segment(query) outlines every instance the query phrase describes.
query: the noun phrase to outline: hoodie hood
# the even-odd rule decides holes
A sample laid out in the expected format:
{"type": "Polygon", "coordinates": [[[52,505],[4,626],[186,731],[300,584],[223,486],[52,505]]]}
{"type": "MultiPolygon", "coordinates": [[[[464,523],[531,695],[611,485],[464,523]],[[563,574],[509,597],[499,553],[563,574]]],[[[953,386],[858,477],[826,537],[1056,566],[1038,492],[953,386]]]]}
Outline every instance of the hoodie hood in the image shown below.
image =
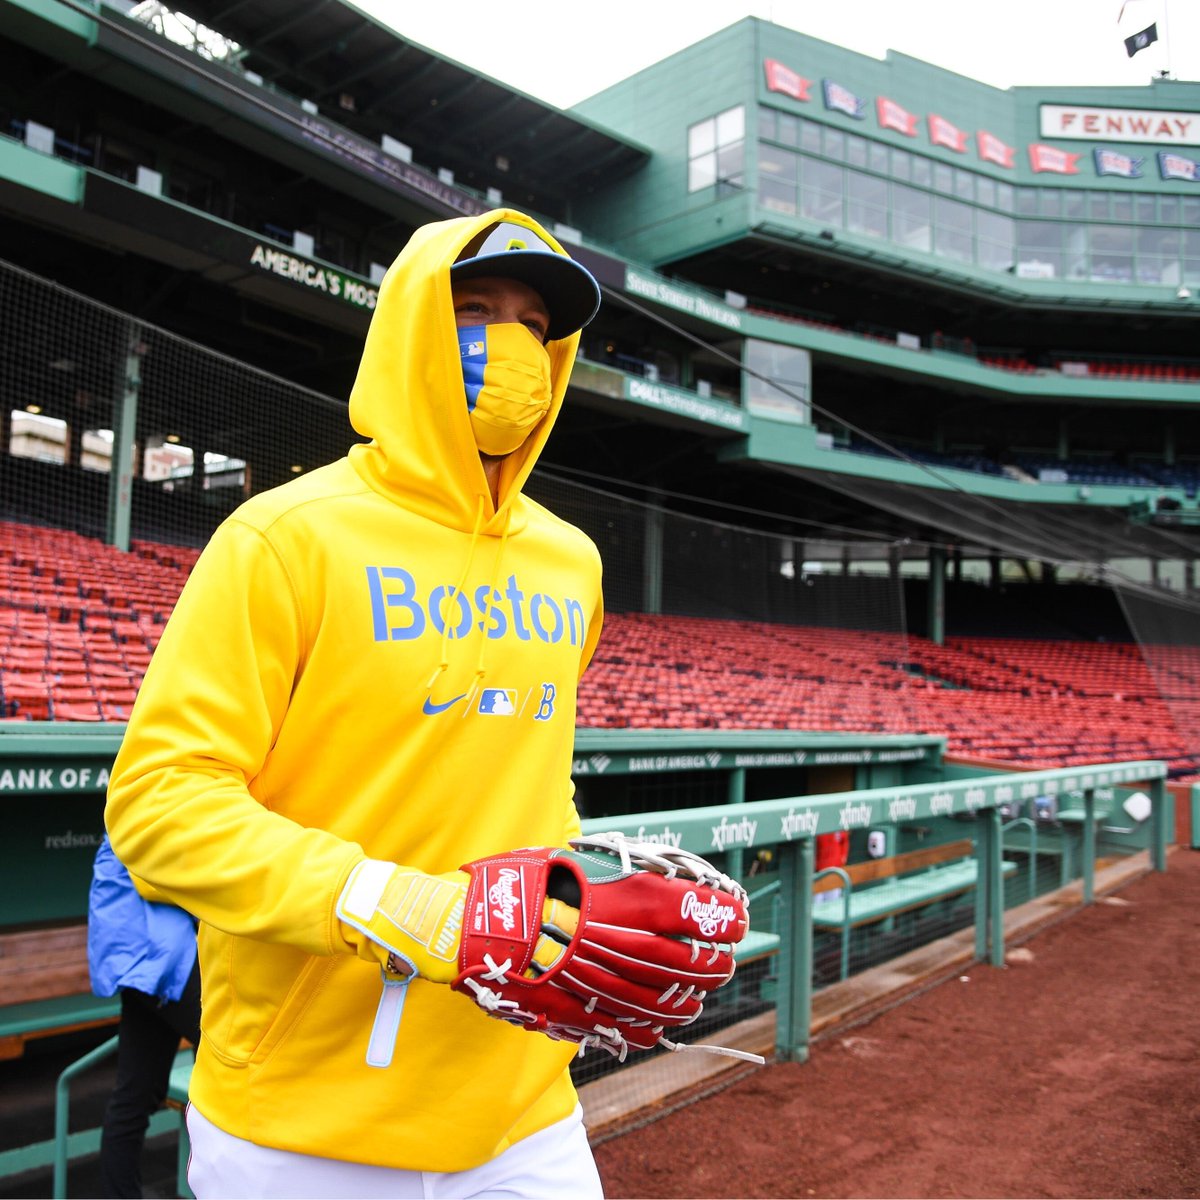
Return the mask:
{"type": "Polygon", "coordinates": [[[498,505],[493,505],[467,410],[456,325],[451,296],[450,267],[473,237],[497,221],[509,221],[529,228],[565,257],[563,247],[534,220],[512,209],[497,209],[473,217],[452,219],[419,227],[383,279],[350,400],[349,417],[355,430],[372,441],[352,448],[349,459],[371,486],[405,507],[451,528],[474,532],[483,513],[482,533],[518,532],[523,524],[521,489],[537,461],[560,411],[578,346],[580,333],[545,344],[550,359],[552,396],[549,410],[518,449],[503,461],[498,505]]]}

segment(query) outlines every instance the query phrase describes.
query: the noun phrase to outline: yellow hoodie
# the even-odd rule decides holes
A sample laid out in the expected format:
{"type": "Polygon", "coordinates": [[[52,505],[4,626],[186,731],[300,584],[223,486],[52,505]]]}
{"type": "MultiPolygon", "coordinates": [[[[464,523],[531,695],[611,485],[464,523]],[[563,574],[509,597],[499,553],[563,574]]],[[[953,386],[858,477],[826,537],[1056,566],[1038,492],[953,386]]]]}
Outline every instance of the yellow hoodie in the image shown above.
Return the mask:
{"type": "Polygon", "coordinates": [[[579,830],[570,777],[577,683],[598,639],[602,617],[600,558],[590,539],[520,493],[562,405],[579,335],[548,344],[554,388],[550,412],[504,465],[498,509],[492,502],[470,428],[451,301],[449,266],[472,236],[498,219],[529,225],[562,250],[527,216],[500,210],[419,228],[384,280],[350,401],[350,421],[369,441],[341,460],[246,502],[215,532],[179,599],[145,678],[112,774],[105,817],[113,846],[132,874],[199,918],[204,1020],[190,1098],[217,1127],[261,1145],[360,1163],[433,1171],[470,1169],[570,1113],[577,1099],[567,1070],[574,1048],[488,1017],[465,996],[419,978],[408,987],[390,1066],[369,1067],[365,1059],[381,994],[381,971],[357,957],[341,934],[334,906],[351,869],[366,856],[441,874],[481,856],[529,845],[562,845],[579,830]]]}

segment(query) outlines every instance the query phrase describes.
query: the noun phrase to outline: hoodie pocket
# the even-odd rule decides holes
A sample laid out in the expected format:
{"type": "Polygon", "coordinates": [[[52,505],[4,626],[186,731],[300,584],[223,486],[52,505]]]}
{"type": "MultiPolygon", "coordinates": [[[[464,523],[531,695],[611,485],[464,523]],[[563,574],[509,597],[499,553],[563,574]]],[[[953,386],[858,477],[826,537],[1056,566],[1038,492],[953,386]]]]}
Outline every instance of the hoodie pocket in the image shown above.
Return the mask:
{"type": "Polygon", "coordinates": [[[339,960],[331,957],[310,957],[293,982],[250,1057],[250,1062],[256,1066],[268,1062],[275,1051],[285,1040],[313,1003],[339,964],[339,960]]]}

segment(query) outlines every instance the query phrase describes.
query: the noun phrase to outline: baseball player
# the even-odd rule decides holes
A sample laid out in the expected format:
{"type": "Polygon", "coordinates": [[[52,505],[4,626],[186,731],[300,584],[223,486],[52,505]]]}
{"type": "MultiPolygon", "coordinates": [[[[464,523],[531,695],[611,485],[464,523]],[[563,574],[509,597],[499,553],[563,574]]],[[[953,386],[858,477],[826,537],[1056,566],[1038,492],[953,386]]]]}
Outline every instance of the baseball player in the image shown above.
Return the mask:
{"type": "Polygon", "coordinates": [[[669,899],[622,898],[631,854],[566,849],[580,831],[570,776],[578,680],[597,644],[602,616],[600,560],[592,541],[521,492],[561,407],[581,331],[600,304],[597,282],[532,219],[510,209],[420,227],[383,280],[348,411],[366,441],[340,460],[246,502],[216,531],[187,582],[146,675],[112,774],[105,817],[115,849],[135,877],[199,918],[203,1032],[190,1089],[191,1185],[197,1196],[598,1196],[602,1193],[567,1065],[583,1044],[617,1053],[652,1046],[698,1015],[705,991],[733,973],[730,945],[745,930],[744,894],[730,898],[709,868],[685,886],[675,861],[657,860],[669,899]],[[668,938],[648,939],[644,965],[624,942],[590,963],[579,952],[663,911],[674,923],[668,938]],[[588,940],[590,914],[604,914],[605,933],[588,940]]]}

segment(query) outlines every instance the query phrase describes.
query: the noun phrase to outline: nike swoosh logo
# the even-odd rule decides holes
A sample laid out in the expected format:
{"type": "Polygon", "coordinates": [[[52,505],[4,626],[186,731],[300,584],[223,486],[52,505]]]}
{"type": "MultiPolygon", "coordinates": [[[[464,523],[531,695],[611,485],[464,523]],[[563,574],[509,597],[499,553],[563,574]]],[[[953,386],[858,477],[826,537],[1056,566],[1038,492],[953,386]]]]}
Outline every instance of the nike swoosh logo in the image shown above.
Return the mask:
{"type": "Polygon", "coordinates": [[[427,715],[436,715],[447,710],[466,696],[466,692],[446,702],[438,704],[432,703],[431,698],[426,696],[423,705],[423,713],[427,715]]]}

